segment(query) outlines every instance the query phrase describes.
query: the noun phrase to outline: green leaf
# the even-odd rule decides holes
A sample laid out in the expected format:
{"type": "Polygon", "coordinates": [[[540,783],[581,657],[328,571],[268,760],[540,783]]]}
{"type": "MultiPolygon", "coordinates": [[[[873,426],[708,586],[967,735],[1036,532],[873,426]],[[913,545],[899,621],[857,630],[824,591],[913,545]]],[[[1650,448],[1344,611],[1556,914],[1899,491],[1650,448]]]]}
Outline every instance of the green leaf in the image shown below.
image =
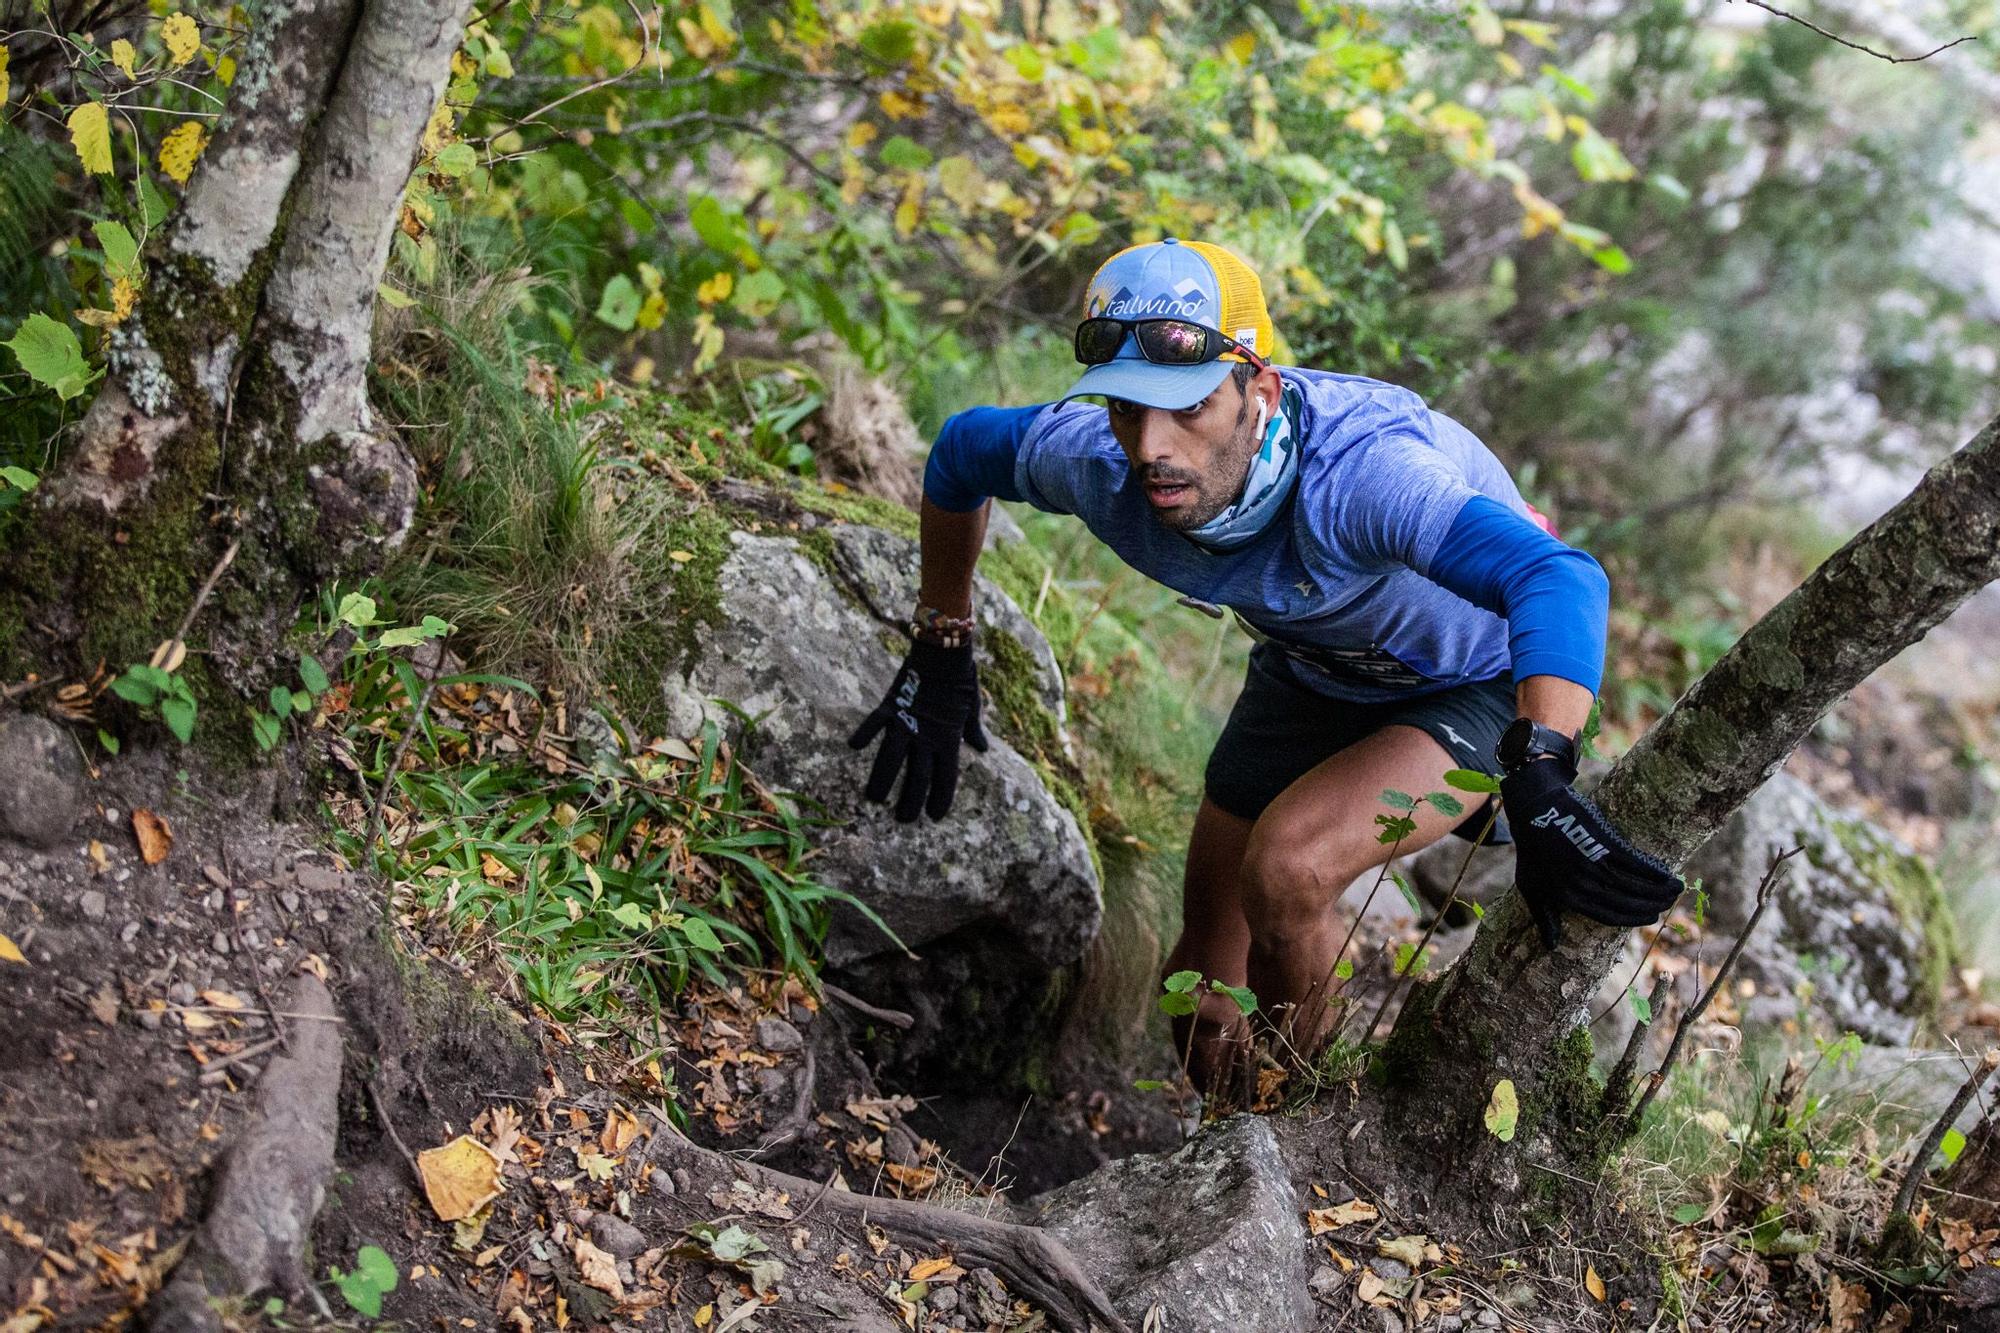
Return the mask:
{"type": "Polygon", "coordinates": [[[197,709],[195,703],[190,699],[182,697],[166,698],[160,704],[161,717],[170,732],[184,745],[190,741],[194,727],[197,709]]]}
{"type": "Polygon", "coordinates": [[[1393,976],[1401,977],[1422,966],[1428,957],[1427,949],[1420,957],[1415,942],[1405,942],[1398,944],[1395,953],[1392,971],[1393,976]]]}
{"type": "Polygon", "coordinates": [[[117,755],[121,748],[119,740],[100,727],[97,732],[97,737],[102,747],[110,754],[117,755]]]}
{"type": "Polygon", "coordinates": [[[376,623],[376,604],[373,598],[357,592],[346,594],[342,599],[336,612],[336,619],[356,629],[364,629],[376,623]]]}
{"type": "Polygon", "coordinates": [[[1649,997],[1640,993],[1637,988],[1628,990],[1628,996],[1632,1010],[1638,1022],[1642,1024],[1650,1024],[1653,1014],[1649,997]]]}
{"type": "Polygon", "coordinates": [[[1448,817],[1458,817],[1464,813],[1464,805],[1459,799],[1445,792],[1426,793],[1425,801],[1438,811],[1448,817]]]}
{"type": "Polygon", "coordinates": [[[372,1245],[362,1247],[358,1253],[354,1271],[344,1273],[338,1268],[329,1269],[330,1276],[349,1305],[357,1312],[369,1318],[380,1318],[383,1294],[395,1290],[398,1280],[398,1274],[393,1260],[381,1249],[372,1245]]]}
{"type": "Polygon", "coordinates": [[[301,655],[299,667],[300,679],[310,693],[316,696],[326,693],[330,689],[331,683],[324,669],[316,659],[310,655],[301,655]]]}
{"type": "Polygon", "coordinates": [[[1210,981],[1210,991],[1227,995],[1236,1005],[1241,1013],[1247,1016],[1258,1009],[1258,999],[1249,988],[1228,986],[1218,981],[1210,981]]]}
{"type": "Polygon", "coordinates": [[[377,285],[377,295],[385,304],[395,309],[406,309],[414,307],[417,303],[416,298],[385,282],[377,285]]]}
{"type": "Polygon", "coordinates": [[[111,278],[137,279],[139,272],[138,262],[139,244],[122,223],[107,220],[94,223],[93,230],[105,258],[105,274],[111,278]]]}
{"type": "Polygon", "coordinates": [[[1696,1203],[1688,1203],[1675,1208],[1672,1213],[1673,1219],[1678,1223],[1685,1225],[1697,1222],[1705,1215],[1707,1210],[1704,1205],[1696,1203]]]}
{"type": "Polygon", "coordinates": [[[891,138],[884,143],[879,151],[880,160],[887,167],[909,171],[919,171],[930,165],[934,155],[927,149],[905,136],[898,135],[891,138]]]}
{"type": "Polygon", "coordinates": [[[1170,975],[1163,980],[1163,987],[1167,992],[1186,993],[1193,991],[1199,984],[1203,974],[1194,970],[1182,970],[1170,975]]]}
{"type": "Polygon", "coordinates": [[[775,310],[784,297],[786,284],[772,269],[761,269],[744,276],[735,286],[731,302],[734,307],[751,318],[763,318],[775,310]]]}
{"type": "Polygon", "coordinates": [[[629,332],[635,325],[642,303],[639,292],[628,276],[617,273],[605,285],[594,315],[599,321],[621,332],[629,332]]]}
{"type": "Polygon", "coordinates": [[[733,257],[739,257],[748,247],[738,221],[729,214],[717,200],[710,196],[702,195],[695,198],[689,210],[689,222],[699,238],[714,251],[733,257]]]}
{"type": "Polygon", "coordinates": [[[708,923],[700,918],[690,917],[683,922],[681,929],[684,936],[696,947],[706,952],[717,954],[724,952],[724,946],[708,923]]]}
{"type": "Polygon", "coordinates": [[[743,1259],[752,1253],[768,1250],[768,1246],[755,1235],[736,1225],[731,1225],[710,1237],[709,1245],[713,1258],[726,1263],[743,1259]]]}
{"type": "Polygon", "coordinates": [[[291,705],[294,713],[302,715],[310,711],[313,701],[313,696],[304,691],[295,690],[290,692],[291,705]]]}
{"type": "Polygon", "coordinates": [[[150,172],[138,174],[137,187],[142,224],[148,231],[159,226],[169,213],[171,206],[153,181],[150,172]]]}
{"type": "Polygon", "coordinates": [[[1166,1085],[1164,1081],[1151,1079],[1139,1079],[1132,1082],[1132,1087],[1136,1090],[1147,1092],[1162,1090],[1166,1085]]]}
{"type": "Polygon", "coordinates": [[[452,143],[437,153],[432,163],[432,170],[454,178],[464,176],[478,165],[477,151],[467,143],[452,143]]]}
{"type": "Polygon", "coordinates": [[[40,478],[33,472],[17,466],[0,466],[0,481],[4,481],[9,487],[24,492],[33,490],[39,483],[40,478]]]}
{"type": "Polygon", "coordinates": [[[645,929],[649,923],[648,915],[645,909],[635,903],[624,902],[611,909],[611,916],[620,924],[629,930],[637,931],[645,929]]]}
{"type": "Polygon", "coordinates": [[[1394,809],[1407,812],[1414,810],[1416,803],[1415,798],[1404,792],[1394,789],[1384,789],[1381,794],[1380,801],[1394,809]]]}
{"type": "Polygon", "coordinates": [[[1186,1016],[1195,1013],[1199,1004],[1193,996],[1177,992],[1167,992],[1159,997],[1157,1004],[1161,1011],[1170,1016],[1186,1016]]]}
{"type": "Polygon", "coordinates": [[[1511,1080],[1503,1078],[1495,1085],[1484,1113],[1484,1125],[1500,1142],[1510,1142],[1514,1137],[1518,1123],[1519,1107],[1517,1091],[1511,1080]]]}
{"type": "Polygon", "coordinates": [[[277,718],[269,714],[253,710],[251,717],[253,736],[260,749],[267,752],[275,748],[281,736],[281,724],[277,718]]]}
{"type": "Polygon", "coordinates": [[[83,392],[90,379],[76,334],[69,326],[38,312],[28,316],[12,339],[3,344],[12,350],[22,369],[35,381],[54,390],[63,401],[75,398],[83,392]]]}
{"type": "Polygon", "coordinates": [[[1954,1127],[1947,1130],[1940,1142],[1940,1150],[1947,1165],[1956,1164],[1966,1144],[1966,1137],[1963,1132],[1954,1127]]]}
{"type": "Polygon", "coordinates": [[[1590,256],[1603,269],[1615,275],[1621,275],[1630,271],[1632,263],[1626,252],[1620,247],[1613,245],[1594,250],[1590,256]]]}
{"type": "Polygon", "coordinates": [[[137,677],[130,671],[112,681],[110,690],[119,697],[141,707],[149,707],[157,703],[160,696],[160,689],[149,681],[137,677]]]}
{"type": "Polygon", "coordinates": [[[1352,960],[1343,958],[1335,965],[1334,974],[1336,978],[1343,981],[1350,980],[1354,974],[1354,965],[1352,960]]]}
{"type": "Polygon", "coordinates": [[[1497,778],[1481,771],[1465,769],[1452,769],[1443,776],[1447,785],[1462,791],[1491,794],[1500,791],[1500,784],[1497,778]]]}
{"type": "Polygon", "coordinates": [[[282,686],[273,686],[270,691],[269,698],[273,713],[279,721],[288,716],[291,710],[291,698],[290,691],[282,686]]]}
{"type": "Polygon", "coordinates": [[[859,48],[876,60],[886,65],[900,65],[908,63],[915,55],[917,31],[914,24],[902,19],[890,19],[877,22],[862,31],[858,39],[859,48]]]}
{"type": "Polygon", "coordinates": [[[454,627],[436,616],[427,615],[420,625],[394,628],[384,632],[377,642],[376,647],[383,650],[413,646],[446,635],[454,627]]]}

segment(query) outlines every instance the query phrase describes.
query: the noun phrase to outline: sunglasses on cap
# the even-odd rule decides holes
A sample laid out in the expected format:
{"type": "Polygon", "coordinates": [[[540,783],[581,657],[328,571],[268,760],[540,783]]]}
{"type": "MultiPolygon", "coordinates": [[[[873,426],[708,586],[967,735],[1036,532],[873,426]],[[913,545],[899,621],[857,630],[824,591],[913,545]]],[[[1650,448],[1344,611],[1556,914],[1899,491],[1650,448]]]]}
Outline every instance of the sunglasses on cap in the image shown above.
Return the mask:
{"type": "Polygon", "coordinates": [[[1144,359],[1155,364],[1190,366],[1205,364],[1232,350],[1261,370],[1268,364],[1248,347],[1217,330],[1190,321],[1170,318],[1153,318],[1132,320],[1110,317],[1094,317],[1083,320],[1076,328],[1074,342],[1076,360],[1089,367],[1114,361],[1128,334],[1135,338],[1144,359]]]}

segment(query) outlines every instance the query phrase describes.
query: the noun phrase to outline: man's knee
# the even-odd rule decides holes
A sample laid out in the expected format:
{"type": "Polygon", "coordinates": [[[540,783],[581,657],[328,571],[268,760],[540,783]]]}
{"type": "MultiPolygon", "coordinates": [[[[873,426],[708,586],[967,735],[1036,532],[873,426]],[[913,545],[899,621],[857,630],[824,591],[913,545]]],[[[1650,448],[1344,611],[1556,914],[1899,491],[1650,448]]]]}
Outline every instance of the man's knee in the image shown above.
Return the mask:
{"type": "Polygon", "coordinates": [[[1242,879],[1243,909],[1253,937],[1263,941],[1291,939],[1320,928],[1350,877],[1299,831],[1278,825],[1268,829],[1260,823],[1252,837],[1244,859],[1242,879]]]}

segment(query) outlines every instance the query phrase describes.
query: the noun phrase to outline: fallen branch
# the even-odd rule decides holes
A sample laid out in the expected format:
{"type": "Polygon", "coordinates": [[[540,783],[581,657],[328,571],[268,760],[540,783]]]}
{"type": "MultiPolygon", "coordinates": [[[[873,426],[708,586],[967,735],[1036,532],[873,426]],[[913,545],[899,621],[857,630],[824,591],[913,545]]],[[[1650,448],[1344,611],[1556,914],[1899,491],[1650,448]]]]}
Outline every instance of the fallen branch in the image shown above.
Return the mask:
{"type": "Polygon", "coordinates": [[[224,1157],[209,1210],[169,1282],[151,1304],[149,1326],[167,1333],[206,1333],[223,1328],[217,1311],[267,1288],[295,1296],[309,1285],[301,1257],[333,1166],[342,1060],[342,1036],[332,998],[318,978],[304,972],[294,979],[288,1008],[304,1018],[326,1020],[297,1024],[290,1053],[273,1057],[260,1079],[254,1118],[224,1157]]]}
{"type": "Polygon", "coordinates": [[[1919,1146],[1897,1193],[1877,1248],[1878,1254],[1885,1252],[1891,1245],[1898,1219],[1907,1218],[1932,1156],[1967,1105],[2000,1066],[2000,1046],[1989,1049],[1932,1126],[1919,1146]]]}
{"type": "Polygon", "coordinates": [[[1912,56],[1895,56],[1840,36],[1806,19],[1776,7],[1763,0],[1745,0],[1750,4],[1783,19],[1796,23],[1840,45],[1869,54],[1892,64],[1920,62],[1965,42],[1977,40],[1977,36],[1968,34],[1942,44],[1920,55],[1912,56]]]}
{"type": "Polygon", "coordinates": [[[1646,1016],[1635,1024],[1622,1054],[1606,1082],[1601,1103],[1605,1115],[1622,1114],[1622,1108],[1628,1106],[1633,1075],[1650,1031],[1652,1020],[1659,1014],[1671,987],[1671,978],[1662,971],[1656,975],[1648,1000],[1646,1016]]]}
{"type": "Polygon", "coordinates": [[[947,1247],[961,1265],[992,1268],[1015,1292],[1048,1313],[1057,1326],[1085,1333],[1097,1326],[1115,1333],[1133,1332],[1063,1242],[1039,1228],[1000,1221],[916,1201],[823,1190],[820,1184],[700,1147],[663,1121],[661,1135],[666,1151],[703,1163],[708,1169],[731,1171],[755,1186],[815,1198],[815,1204],[864,1225],[871,1222],[915,1245],[947,1247]]]}
{"type": "Polygon", "coordinates": [[[819,986],[826,996],[864,1015],[902,1030],[909,1030],[915,1026],[915,1020],[909,1013],[878,1007],[833,984],[822,979],[819,986]]]}
{"type": "Polygon", "coordinates": [[[1632,1128],[1641,1125],[1646,1112],[1677,1060],[1686,1036],[1719,991],[1732,968],[1775,896],[1779,875],[1790,858],[1799,854],[1802,848],[1795,847],[1774,857],[1758,887],[1755,909],[1720,965],[1709,987],[1678,1022],[1661,1065],[1649,1076],[1646,1089],[1627,1120],[1632,1128]]]}

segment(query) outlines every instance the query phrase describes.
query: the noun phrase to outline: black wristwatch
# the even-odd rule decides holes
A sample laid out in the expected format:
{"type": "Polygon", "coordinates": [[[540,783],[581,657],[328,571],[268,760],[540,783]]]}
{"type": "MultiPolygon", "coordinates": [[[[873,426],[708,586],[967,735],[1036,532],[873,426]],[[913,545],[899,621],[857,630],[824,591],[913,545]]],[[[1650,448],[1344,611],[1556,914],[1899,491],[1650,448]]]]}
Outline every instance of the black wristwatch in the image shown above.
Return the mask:
{"type": "Polygon", "coordinates": [[[1496,747],[1496,756],[1504,772],[1513,773],[1528,763],[1546,757],[1554,757],[1572,780],[1577,772],[1577,746],[1573,738],[1526,717],[1519,717],[1505,730],[1496,747]]]}

